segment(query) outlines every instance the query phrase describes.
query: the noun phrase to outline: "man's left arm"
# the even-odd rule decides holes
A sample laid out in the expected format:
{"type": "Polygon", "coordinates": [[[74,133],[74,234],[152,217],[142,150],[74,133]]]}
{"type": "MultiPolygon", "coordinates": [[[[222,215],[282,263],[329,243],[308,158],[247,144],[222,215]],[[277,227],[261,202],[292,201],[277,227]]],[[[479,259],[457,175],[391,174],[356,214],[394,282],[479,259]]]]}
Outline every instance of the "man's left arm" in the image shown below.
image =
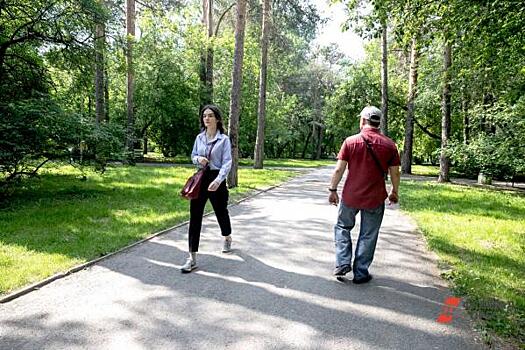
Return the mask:
{"type": "Polygon", "coordinates": [[[399,194],[400,174],[400,170],[398,165],[394,166],[390,166],[389,168],[389,172],[392,185],[392,187],[389,195],[388,198],[391,203],[397,203],[399,200],[399,194]]]}

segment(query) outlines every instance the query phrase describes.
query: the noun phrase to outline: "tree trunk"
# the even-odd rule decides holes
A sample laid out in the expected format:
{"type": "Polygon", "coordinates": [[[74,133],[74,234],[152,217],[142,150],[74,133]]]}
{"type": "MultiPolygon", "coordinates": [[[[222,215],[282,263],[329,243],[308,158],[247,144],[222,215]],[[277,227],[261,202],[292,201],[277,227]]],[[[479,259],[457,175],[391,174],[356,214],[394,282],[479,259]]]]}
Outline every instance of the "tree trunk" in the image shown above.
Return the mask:
{"type": "Polygon", "coordinates": [[[109,79],[108,74],[107,65],[105,65],[104,74],[104,90],[105,110],[105,120],[107,124],[109,121],[109,79]]]}
{"type": "Polygon", "coordinates": [[[93,109],[93,99],[90,93],[87,98],[88,98],[88,114],[91,115],[92,115],[93,109]]]}
{"type": "Polygon", "coordinates": [[[315,159],[317,159],[315,160],[321,159],[322,153],[322,147],[324,132],[324,127],[323,125],[319,125],[318,128],[318,136],[317,151],[315,159]]]}
{"type": "Polygon", "coordinates": [[[381,81],[382,101],[381,108],[382,112],[382,116],[380,125],[381,131],[383,134],[388,136],[388,65],[387,38],[387,28],[386,19],[382,23],[382,50],[381,73],[381,81]]]}
{"type": "Polygon", "coordinates": [[[127,140],[128,162],[132,164],[134,163],[134,77],[133,54],[133,47],[135,36],[135,0],[127,0],[126,22],[127,34],[127,48],[126,52],[127,66],[127,140]]]}
{"type": "Polygon", "coordinates": [[[267,72],[268,51],[269,37],[269,30],[270,22],[269,17],[271,9],[270,8],[270,0],[263,0],[262,32],[261,37],[261,59],[259,89],[258,114],[257,125],[257,134],[254,155],[254,169],[263,169],[264,151],[265,127],[266,105],[266,94],[267,72]]]}
{"type": "MultiPolygon", "coordinates": [[[[493,89],[489,86],[487,91],[483,94],[483,110],[486,111],[490,106],[491,108],[494,104],[494,95],[490,92],[493,89]]],[[[481,125],[482,131],[486,134],[494,134],[495,132],[495,128],[493,124],[493,123],[487,121],[484,115],[481,120],[481,125]]]]}
{"type": "Polygon", "coordinates": [[[312,137],[312,148],[311,152],[310,159],[314,160],[315,159],[316,151],[316,144],[318,134],[317,131],[317,126],[315,118],[315,115],[312,124],[312,129],[311,133],[312,137]]]}
{"type": "Polygon", "coordinates": [[[318,159],[320,145],[321,141],[320,136],[322,132],[322,112],[321,103],[322,105],[321,96],[321,92],[322,78],[319,73],[315,75],[312,80],[313,85],[312,86],[313,91],[312,96],[313,107],[312,128],[312,148],[311,159],[314,160],[318,159]]]}
{"type": "MultiPolygon", "coordinates": [[[[206,67],[207,51],[205,47],[203,46],[200,53],[200,69],[199,73],[200,83],[200,109],[210,102],[207,96],[207,71],[206,67]]],[[[207,28],[208,20],[208,0],[202,0],[202,24],[203,28],[207,28]]]]}
{"type": "Polygon", "coordinates": [[[5,56],[7,51],[7,45],[0,45],[0,80],[3,79],[4,69],[5,56]]]}
{"type": "Polygon", "coordinates": [[[412,40],[411,51],[409,81],[409,88],[407,102],[407,108],[405,126],[405,136],[402,159],[402,174],[411,174],[412,157],[413,149],[414,119],[414,103],[417,92],[418,65],[419,55],[418,47],[416,37],[412,40]]]}
{"type": "Polygon", "coordinates": [[[102,19],[98,19],[95,25],[95,83],[96,123],[97,127],[105,118],[105,97],[104,93],[105,87],[104,77],[105,65],[104,55],[105,47],[105,25],[102,19]]]}
{"type": "Polygon", "coordinates": [[[446,153],[446,151],[450,135],[451,121],[451,76],[450,69],[452,62],[451,44],[446,41],[444,51],[444,65],[443,80],[442,101],[441,105],[442,113],[442,132],[441,143],[440,166],[440,173],[438,178],[438,182],[449,182],[449,158],[446,153]]]}
{"type": "Polygon", "coordinates": [[[240,107],[242,80],[242,71],[244,48],[244,38],[246,14],[246,0],[237,0],[237,11],[235,31],[235,40],[234,57],[232,75],[232,84],[230,100],[229,117],[229,135],[232,147],[232,165],[231,170],[228,176],[228,184],[231,189],[238,185],[238,176],[237,176],[239,156],[238,141],[240,107]]]}
{"type": "Polygon", "coordinates": [[[462,98],[461,106],[463,117],[463,141],[465,145],[468,145],[470,137],[470,120],[468,114],[468,99],[467,94],[463,91],[462,98]]]}
{"type": "Polygon", "coordinates": [[[212,40],[213,36],[213,0],[208,0],[208,4],[207,8],[208,12],[207,17],[207,24],[208,36],[207,47],[206,70],[206,97],[210,104],[213,102],[213,71],[214,53],[212,40]]]}
{"type": "Polygon", "coordinates": [[[305,159],[308,146],[312,133],[310,130],[308,134],[303,148],[302,155],[302,159],[305,159]]]}

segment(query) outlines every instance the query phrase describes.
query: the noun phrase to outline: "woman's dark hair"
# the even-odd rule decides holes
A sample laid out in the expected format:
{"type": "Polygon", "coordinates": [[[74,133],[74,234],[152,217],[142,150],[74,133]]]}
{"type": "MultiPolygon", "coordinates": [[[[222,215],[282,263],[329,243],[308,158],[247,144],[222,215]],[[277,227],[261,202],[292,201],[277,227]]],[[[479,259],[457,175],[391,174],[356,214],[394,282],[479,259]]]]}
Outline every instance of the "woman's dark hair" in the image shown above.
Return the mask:
{"type": "Polygon", "coordinates": [[[201,130],[203,131],[205,130],[205,126],[203,120],[203,114],[206,109],[211,109],[209,110],[213,111],[215,117],[217,121],[217,130],[219,130],[222,134],[226,134],[222,123],[222,117],[221,113],[219,109],[216,105],[210,104],[206,105],[201,109],[200,114],[200,120],[201,130]]]}

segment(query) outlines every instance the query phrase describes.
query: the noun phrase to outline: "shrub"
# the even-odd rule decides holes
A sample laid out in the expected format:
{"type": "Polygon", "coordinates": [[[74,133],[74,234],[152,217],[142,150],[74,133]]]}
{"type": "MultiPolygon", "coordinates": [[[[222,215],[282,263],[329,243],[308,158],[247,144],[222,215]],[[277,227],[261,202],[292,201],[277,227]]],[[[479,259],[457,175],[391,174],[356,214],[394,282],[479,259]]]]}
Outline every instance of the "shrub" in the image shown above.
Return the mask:
{"type": "Polygon", "coordinates": [[[4,192],[14,183],[24,176],[31,176],[36,174],[42,165],[51,160],[65,160],[74,165],[81,166],[91,165],[100,170],[104,170],[107,159],[120,153],[123,149],[123,132],[119,127],[112,125],[101,125],[97,128],[92,121],[77,114],[69,114],[65,112],[48,96],[19,101],[0,106],[0,117],[3,121],[0,125],[0,182],[4,192]]]}

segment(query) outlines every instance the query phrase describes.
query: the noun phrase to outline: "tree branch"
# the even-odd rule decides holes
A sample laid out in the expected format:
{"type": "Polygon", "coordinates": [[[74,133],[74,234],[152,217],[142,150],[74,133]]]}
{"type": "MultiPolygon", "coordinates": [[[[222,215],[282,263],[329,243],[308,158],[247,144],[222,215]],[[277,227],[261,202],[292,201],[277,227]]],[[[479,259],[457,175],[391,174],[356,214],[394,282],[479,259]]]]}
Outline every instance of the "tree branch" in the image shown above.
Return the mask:
{"type": "Polygon", "coordinates": [[[219,29],[219,27],[224,17],[229,10],[234,6],[235,6],[235,3],[232,3],[221,15],[217,22],[217,23],[214,36],[217,36],[219,29]]]}
{"type": "MultiPolygon", "coordinates": [[[[423,126],[417,119],[414,115],[413,119],[416,125],[426,134],[432,138],[440,140],[442,136],[439,136],[431,132],[428,127],[423,126]]],[[[396,100],[388,98],[388,102],[400,108],[404,111],[406,112],[408,108],[407,107],[396,100]]],[[[376,85],[376,90],[380,91],[379,90],[376,85]]]]}
{"type": "Polygon", "coordinates": [[[418,120],[417,120],[415,116],[413,116],[413,119],[416,125],[425,133],[432,138],[436,139],[441,140],[441,136],[434,134],[430,131],[429,132],[428,127],[426,127],[420,124],[418,120]]]}

